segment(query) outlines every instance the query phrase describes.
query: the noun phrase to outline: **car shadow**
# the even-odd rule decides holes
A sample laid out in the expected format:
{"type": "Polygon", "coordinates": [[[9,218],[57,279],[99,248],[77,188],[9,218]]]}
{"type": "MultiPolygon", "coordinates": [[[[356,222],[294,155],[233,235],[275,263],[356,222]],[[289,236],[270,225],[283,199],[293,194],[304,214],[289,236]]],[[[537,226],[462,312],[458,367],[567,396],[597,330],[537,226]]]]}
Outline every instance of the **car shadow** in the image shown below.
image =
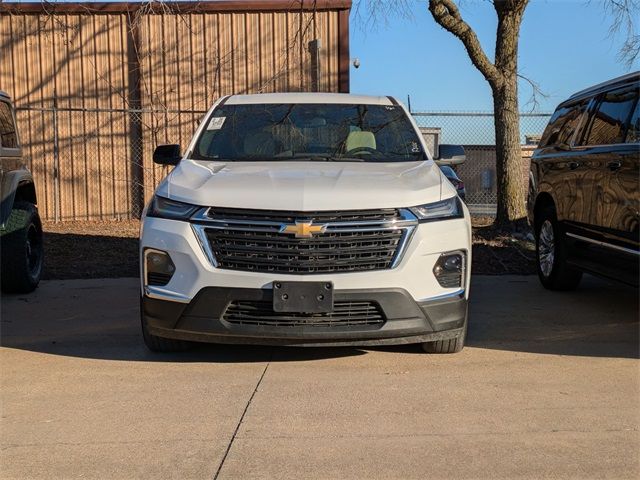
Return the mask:
{"type": "MultiPolygon", "coordinates": [[[[0,345],[4,347],[65,356],[99,359],[153,362],[214,362],[218,363],[295,362],[364,355],[369,351],[382,351],[409,354],[423,354],[419,344],[369,348],[329,347],[312,348],[198,344],[188,352],[165,354],[150,353],[143,345],[139,327],[138,304],[138,280],[133,278],[43,282],[42,286],[30,295],[3,295],[1,301],[0,345]]],[[[573,292],[551,292],[543,289],[534,276],[481,276],[473,278],[467,347],[474,348],[561,355],[632,358],[639,357],[638,290],[586,276],[580,288],[573,292]]]]}
{"type": "Polygon", "coordinates": [[[154,362],[192,362],[247,363],[271,361],[312,361],[324,358],[335,358],[366,354],[364,350],[352,348],[294,348],[278,349],[270,346],[194,344],[194,348],[185,352],[169,353],[151,353],[143,344],[139,320],[138,280],[134,278],[102,279],[44,281],[36,291],[28,295],[3,294],[0,298],[0,346],[55,355],[97,359],[154,362]],[[287,350],[283,356],[278,350],[287,350]]]}
{"type": "Polygon", "coordinates": [[[469,347],[560,355],[631,358],[639,358],[639,289],[588,275],[584,275],[579,288],[574,291],[562,292],[549,291],[542,287],[536,276],[510,276],[502,280],[492,277],[484,277],[482,282],[476,278],[472,283],[472,296],[469,309],[469,330],[467,343],[469,347]]]}

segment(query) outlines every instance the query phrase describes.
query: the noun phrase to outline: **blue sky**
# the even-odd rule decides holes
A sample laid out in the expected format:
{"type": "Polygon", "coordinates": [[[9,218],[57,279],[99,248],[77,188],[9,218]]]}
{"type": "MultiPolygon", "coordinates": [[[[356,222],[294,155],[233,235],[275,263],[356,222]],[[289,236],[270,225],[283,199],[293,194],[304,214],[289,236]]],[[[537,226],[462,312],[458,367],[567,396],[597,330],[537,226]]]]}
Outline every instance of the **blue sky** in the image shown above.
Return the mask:
{"type": "MultiPolygon", "coordinates": [[[[471,63],[460,41],[437,25],[429,14],[425,1],[409,0],[411,19],[389,16],[386,22],[380,22],[371,30],[365,32],[366,26],[353,15],[351,23],[351,56],[359,58],[361,65],[359,69],[351,68],[351,92],[356,93],[393,95],[405,102],[410,94],[412,110],[447,111],[483,111],[492,110],[491,92],[485,80],[471,63]]],[[[541,100],[540,111],[552,111],[558,103],[574,92],[629,71],[616,57],[623,38],[607,36],[611,19],[606,17],[601,3],[597,0],[531,0],[524,17],[521,31],[519,65],[521,73],[534,80],[549,97],[541,100]]],[[[463,16],[477,33],[488,55],[492,58],[495,39],[496,17],[492,4],[482,0],[462,0],[461,9],[463,16]]],[[[520,83],[521,110],[531,110],[525,105],[532,92],[526,83],[520,83]]],[[[636,63],[631,70],[638,70],[640,66],[636,63]]]]}

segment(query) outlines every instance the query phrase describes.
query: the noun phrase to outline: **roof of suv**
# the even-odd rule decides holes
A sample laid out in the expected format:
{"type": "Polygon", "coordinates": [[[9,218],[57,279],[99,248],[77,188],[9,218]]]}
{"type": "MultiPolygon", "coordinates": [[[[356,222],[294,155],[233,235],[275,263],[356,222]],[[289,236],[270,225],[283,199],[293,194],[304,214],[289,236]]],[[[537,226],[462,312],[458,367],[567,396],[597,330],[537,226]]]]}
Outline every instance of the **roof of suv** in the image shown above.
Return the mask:
{"type": "Polygon", "coordinates": [[[603,91],[615,86],[622,85],[626,83],[630,83],[640,81],[640,71],[636,71],[601,83],[580,91],[570,96],[567,101],[586,96],[592,96],[603,91]]]}
{"type": "Polygon", "coordinates": [[[330,93],[315,93],[294,92],[290,93],[268,93],[262,94],[232,95],[227,99],[226,104],[281,104],[279,103],[294,104],[353,104],[382,105],[393,105],[393,101],[389,97],[330,93]]]}

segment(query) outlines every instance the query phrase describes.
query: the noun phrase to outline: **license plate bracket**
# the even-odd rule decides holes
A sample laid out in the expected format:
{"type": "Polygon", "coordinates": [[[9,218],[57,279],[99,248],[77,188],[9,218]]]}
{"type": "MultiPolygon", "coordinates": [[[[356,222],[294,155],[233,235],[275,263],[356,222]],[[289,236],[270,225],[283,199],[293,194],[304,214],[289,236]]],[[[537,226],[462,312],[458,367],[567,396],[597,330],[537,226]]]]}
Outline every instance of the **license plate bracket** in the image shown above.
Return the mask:
{"type": "Polygon", "coordinates": [[[273,291],[273,310],[277,312],[300,313],[328,313],[333,311],[334,290],[332,282],[300,282],[274,281],[272,285],[273,291]]]}

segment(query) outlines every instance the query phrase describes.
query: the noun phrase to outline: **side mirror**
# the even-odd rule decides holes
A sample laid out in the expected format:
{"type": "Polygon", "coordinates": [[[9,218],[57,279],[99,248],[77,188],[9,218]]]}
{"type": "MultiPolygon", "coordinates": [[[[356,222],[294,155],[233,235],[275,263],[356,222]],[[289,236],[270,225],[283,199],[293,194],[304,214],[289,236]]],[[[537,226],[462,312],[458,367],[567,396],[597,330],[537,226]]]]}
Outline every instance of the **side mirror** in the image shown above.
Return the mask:
{"type": "Polygon", "coordinates": [[[176,165],[181,161],[180,145],[176,144],[171,144],[167,145],[161,145],[157,146],[153,154],[153,162],[160,165],[176,165]]]}
{"type": "Polygon", "coordinates": [[[441,144],[439,147],[439,158],[435,160],[438,165],[458,165],[464,163],[466,159],[464,148],[462,146],[458,145],[441,144]]]}

